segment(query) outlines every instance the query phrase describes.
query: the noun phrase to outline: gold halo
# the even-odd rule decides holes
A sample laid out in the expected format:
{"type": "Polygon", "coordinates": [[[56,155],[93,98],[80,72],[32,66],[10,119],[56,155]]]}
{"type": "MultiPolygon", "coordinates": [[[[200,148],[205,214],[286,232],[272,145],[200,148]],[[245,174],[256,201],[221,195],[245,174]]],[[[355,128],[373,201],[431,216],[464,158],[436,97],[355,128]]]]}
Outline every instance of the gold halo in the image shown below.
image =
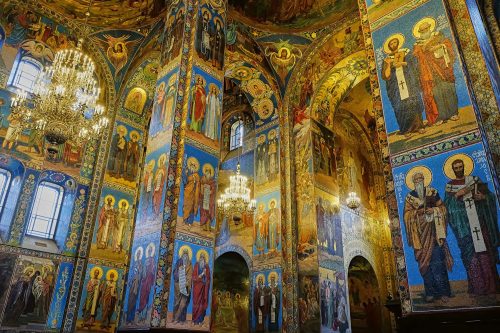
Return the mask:
{"type": "Polygon", "coordinates": [[[146,250],[146,258],[153,257],[154,257],[155,248],[155,244],[152,242],[150,242],[147,247],[146,250]],[[151,252],[151,256],[150,254],[151,252]]]}
{"type": "Polygon", "coordinates": [[[210,83],[209,86],[209,92],[210,92],[213,90],[211,89],[215,87],[217,95],[219,92],[219,88],[216,84],[212,83],[210,83]]]}
{"type": "Polygon", "coordinates": [[[198,160],[194,157],[189,157],[187,160],[187,164],[188,168],[191,164],[194,164],[195,166],[195,171],[198,171],[199,170],[200,164],[198,160]]]}
{"type": "Polygon", "coordinates": [[[140,246],[135,250],[134,255],[135,262],[136,261],[138,261],[142,259],[144,252],[143,248],[144,247],[140,246]],[[140,257],[138,260],[138,253],[140,253],[140,257]]]}
{"type": "Polygon", "coordinates": [[[434,18],[430,17],[425,17],[423,18],[415,24],[412,30],[414,37],[418,39],[420,38],[420,32],[418,31],[421,25],[425,23],[429,23],[431,32],[435,30],[436,25],[436,21],[434,18]]]}
{"type": "Polygon", "coordinates": [[[158,166],[161,166],[165,164],[167,158],[165,153],[164,153],[160,155],[158,159],[158,166]]]}
{"type": "Polygon", "coordinates": [[[277,206],[277,200],[273,198],[273,199],[270,200],[268,204],[268,208],[271,209],[271,203],[274,202],[275,204],[275,209],[277,206]]]}
{"type": "Polygon", "coordinates": [[[118,125],[116,131],[116,133],[120,133],[118,132],[122,131],[124,132],[124,136],[127,135],[128,131],[126,127],[123,125],[118,125]]]}
{"type": "Polygon", "coordinates": [[[202,18],[206,12],[207,14],[208,12],[209,21],[211,20],[212,16],[212,14],[208,9],[204,8],[202,10],[202,18]]]}
{"type": "Polygon", "coordinates": [[[113,207],[116,201],[115,197],[112,195],[107,195],[104,199],[104,204],[107,204],[109,198],[113,199],[112,200],[112,204],[111,204],[113,207]]]}
{"type": "Polygon", "coordinates": [[[255,279],[255,283],[257,287],[258,284],[259,278],[263,277],[262,278],[264,285],[265,283],[266,279],[264,274],[261,273],[257,275],[255,279]]]}
{"type": "Polygon", "coordinates": [[[190,260],[192,259],[192,250],[190,246],[188,245],[184,245],[180,247],[178,253],[179,258],[181,258],[184,251],[185,250],[187,250],[188,254],[189,261],[190,260]]]}
{"type": "Polygon", "coordinates": [[[215,27],[216,25],[216,24],[218,21],[220,25],[223,30],[224,26],[224,25],[220,17],[216,16],[213,21],[215,27]]]}
{"type": "Polygon", "coordinates": [[[253,98],[260,98],[266,91],[266,86],[264,82],[262,80],[255,78],[256,79],[251,79],[247,82],[246,89],[250,94],[253,98]],[[254,89],[254,85],[255,86],[259,89],[260,87],[261,92],[255,91],[258,89],[254,89]]]}
{"type": "Polygon", "coordinates": [[[131,139],[134,136],[136,136],[138,140],[142,137],[141,136],[138,131],[134,130],[132,130],[129,135],[131,139]]]}
{"type": "Polygon", "coordinates": [[[269,131],[268,136],[269,140],[271,140],[275,138],[276,136],[276,129],[273,129],[269,131]]]}
{"type": "Polygon", "coordinates": [[[264,134],[260,134],[262,135],[259,135],[258,139],[258,143],[264,143],[266,140],[266,135],[264,134]]]}
{"type": "Polygon", "coordinates": [[[274,105],[271,99],[267,98],[262,98],[257,104],[256,110],[260,118],[264,120],[270,118],[274,113],[274,105]],[[264,110],[266,106],[268,111],[264,111],[264,110]]]}
{"type": "Polygon", "coordinates": [[[162,81],[158,86],[156,91],[158,92],[160,91],[164,91],[166,86],[165,82],[162,81]]]}
{"type": "Polygon", "coordinates": [[[99,272],[99,274],[97,278],[100,279],[102,278],[103,274],[103,270],[102,268],[98,266],[94,266],[90,271],[90,273],[89,274],[92,279],[94,276],[94,272],[97,271],[99,272]]]}
{"type": "Polygon", "coordinates": [[[107,280],[111,280],[111,276],[110,278],[111,273],[114,273],[114,277],[112,281],[115,281],[115,283],[118,279],[118,273],[115,269],[111,269],[109,270],[108,270],[106,274],[106,278],[107,280]]]}
{"type": "Polygon", "coordinates": [[[425,187],[429,186],[432,181],[432,173],[430,169],[428,167],[424,166],[416,166],[411,169],[407,172],[405,180],[407,186],[410,190],[414,190],[415,188],[413,181],[413,177],[415,173],[419,172],[423,174],[424,178],[424,185],[425,187]]]}
{"type": "Polygon", "coordinates": [[[290,57],[291,53],[289,49],[285,47],[281,47],[278,52],[278,56],[280,57],[283,50],[286,50],[287,52],[286,60],[287,59],[290,57]]]}
{"type": "Polygon", "coordinates": [[[152,160],[147,163],[149,168],[152,170],[155,168],[156,162],[154,159],[152,160]]]}
{"type": "Polygon", "coordinates": [[[452,163],[456,160],[462,160],[464,164],[464,176],[468,176],[471,175],[475,167],[473,159],[468,155],[467,154],[459,153],[461,154],[456,154],[448,158],[444,164],[443,169],[443,171],[447,178],[452,179],[456,179],[456,177],[452,168],[452,163]]]}
{"type": "Polygon", "coordinates": [[[173,83],[174,85],[177,79],[177,73],[175,73],[169,78],[168,83],[170,87],[171,85],[172,87],[173,83]]]}
{"type": "Polygon", "coordinates": [[[125,202],[126,204],[126,208],[128,209],[130,205],[127,199],[121,199],[118,204],[119,209],[120,208],[122,207],[122,203],[125,202]]]}
{"type": "Polygon", "coordinates": [[[206,168],[210,169],[212,177],[213,175],[214,177],[214,167],[209,163],[205,163],[202,168],[202,172],[203,172],[207,169],[206,168]]]}
{"type": "Polygon", "coordinates": [[[275,279],[277,285],[278,283],[278,273],[274,271],[273,271],[269,273],[268,278],[268,282],[270,285],[271,281],[271,277],[273,277],[274,275],[275,279]]]}
{"type": "Polygon", "coordinates": [[[202,253],[203,254],[205,255],[205,260],[207,264],[209,261],[209,256],[207,251],[203,249],[201,249],[197,251],[196,256],[196,261],[199,261],[199,259],[202,253]]]}
{"type": "Polygon", "coordinates": [[[396,33],[387,38],[385,42],[384,41],[383,49],[386,54],[389,54],[393,52],[389,49],[389,42],[394,39],[397,39],[399,42],[399,47],[400,49],[403,45],[405,41],[405,39],[404,35],[400,33],[396,33]]]}
{"type": "Polygon", "coordinates": [[[203,87],[205,87],[206,83],[205,79],[199,74],[198,73],[195,77],[195,85],[198,81],[198,79],[201,79],[203,87]]]}
{"type": "Polygon", "coordinates": [[[23,272],[25,275],[27,271],[30,270],[31,270],[30,277],[34,275],[35,269],[33,265],[28,265],[30,266],[25,267],[23,271],[23,272]]]}

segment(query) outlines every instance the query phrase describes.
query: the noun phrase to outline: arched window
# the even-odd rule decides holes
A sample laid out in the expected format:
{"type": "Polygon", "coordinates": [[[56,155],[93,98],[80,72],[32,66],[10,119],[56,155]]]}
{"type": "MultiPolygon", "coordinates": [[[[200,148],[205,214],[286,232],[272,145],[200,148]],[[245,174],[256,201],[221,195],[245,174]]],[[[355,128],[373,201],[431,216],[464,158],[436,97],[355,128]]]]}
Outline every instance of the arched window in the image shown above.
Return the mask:
{"type": "Polygon", "coordinates": [[[64,190],[61,186],[47,182],[41,182],[38,186],[35,197],[29,220],[28,228],[26,234],[28,235],[50,239],[54,238],[55,233],[60,213],[64,190]]]}
{"type": "Polygon", "coordinates": [[[12,86],[27,92],[33,92],[33,88],[37,78],[43,67],[41,63],[34,59],[29,57],[22,57],[16,61],[10,75],[8,82],[8,86],[12,86]]]}
{"type": "Polygon", "coordinates": [[[11,178],[11,174],[10,171],[4,169],[0,169],[0,215],[3,210],[9,187],[11,178]]]}
{"type": "Polygon", "coordinates": [[[238,121],[234,123],[233,123],[231,127],[230,142],[230,150],[233,150],[243,146],[243,123],[242,121],[238,121]]]}

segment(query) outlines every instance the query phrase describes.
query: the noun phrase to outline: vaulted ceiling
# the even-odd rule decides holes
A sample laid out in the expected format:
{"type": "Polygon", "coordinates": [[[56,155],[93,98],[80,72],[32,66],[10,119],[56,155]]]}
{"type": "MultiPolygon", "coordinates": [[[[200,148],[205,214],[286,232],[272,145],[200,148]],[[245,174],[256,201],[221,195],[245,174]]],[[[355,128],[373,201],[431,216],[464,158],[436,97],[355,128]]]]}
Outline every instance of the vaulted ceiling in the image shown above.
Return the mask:
{"type": "Polygon", "coordinates": [[[39,0],[40,4],[73,19],[84,21],[86,12],[90,2],[92,1],[88,23],[93,26],[99,27],[120,29],[121,28],[128,29],[139,28],[150,24],[161,16],[171,0],[72,0],[39,0]]]}

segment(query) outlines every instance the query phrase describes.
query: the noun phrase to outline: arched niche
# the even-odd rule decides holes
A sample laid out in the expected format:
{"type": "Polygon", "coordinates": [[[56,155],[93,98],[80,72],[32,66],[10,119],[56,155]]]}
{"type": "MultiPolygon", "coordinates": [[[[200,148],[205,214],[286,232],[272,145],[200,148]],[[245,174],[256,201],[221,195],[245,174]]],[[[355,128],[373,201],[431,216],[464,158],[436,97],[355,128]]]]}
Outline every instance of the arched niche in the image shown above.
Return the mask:
{"type": "Polygon", "coordinates": [[[382,306],[379,287],[379,283],[373,267],[367,259],[362,256],[356,256],[349,262],[348,275],[349,303],[352,333],[360,333],[364,332],[377,333],[382,333],[382,306]]]}
{"type": "Polygon", "coordinates": [[[0,169],[4,170],[8,176],[6,182],[1,190],[4,197],[1,210],[0,211],[0,240],[6,242],[9,236],[9,229],[14,216],[17,203],[22,187],[25,171],[25,167],[23,163],[16,159],[7,155],[0,154],[0,169]]]}
{"type": "Polygon", "coordinates": [[[213,286],[212,309],[212,327],[211,332],[225,332],[244,333],[249,332],[250,308],[250,271],[247,260],[240,254],[234,251],[230,251],[222,254],[217,257],[214,264],[213,286]]]}

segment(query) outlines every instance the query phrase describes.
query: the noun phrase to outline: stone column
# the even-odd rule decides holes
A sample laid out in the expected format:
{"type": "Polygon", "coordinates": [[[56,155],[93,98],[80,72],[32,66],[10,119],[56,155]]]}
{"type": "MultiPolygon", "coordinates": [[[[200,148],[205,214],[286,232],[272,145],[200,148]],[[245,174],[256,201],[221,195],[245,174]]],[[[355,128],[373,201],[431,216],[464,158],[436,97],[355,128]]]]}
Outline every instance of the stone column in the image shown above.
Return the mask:
{"type": "Polygon", "coordinates": [[[223,68],[225,41],[225,5],[224,1],[208,0],[193,1],[182,0],[174,2],[167,14],[162,42],[161,63],[151,121],[140,197],[124,306],[122,329],[162,327],[206,331],[210,329],[210,319],[217,176],[220,150],[219,145],[223,84],[223,68]]]}
{"type": "MultiPolygon", "coordinates": [[[[465,1],[449,1],[433,0],[390,3],[360,2],[364,25],[365,39],[370,41],[368,46],[372,89],[378,115],[377,123],[380,140],[387,142],[389,148],[383,151],[393,240],[398,274],[399,291],[404,315],[417,311],[452,310],[470,307],[470,298],[477,298],[483,293],[494,295],[498,276],[495,260],[499,244],[495,172],[487,142],[495,154],[495,130],[490,126],[497,107],[488,76],[468,14],[465,1]],[[478,262],[483,270],[492,274],[482,274],[479,285],[476,280],[469,278],[475,269],[470,262],[478,262]],[[429,228],[436,239],[430,239],[419,231],[422,227],[429,228]],[[425,263],[420,257],[432,250],[431,263],[425,263]],[[435,281],[441,281],[438,288],[429,288],[435,281]],[[425,198],[418,186],[421,181],[424,188],[425,198]],[[478,78],[469,82],[469,77],[478,78]]],[[[494,297],[481,302],[481,307],[495,306],[494,297]]]]}

